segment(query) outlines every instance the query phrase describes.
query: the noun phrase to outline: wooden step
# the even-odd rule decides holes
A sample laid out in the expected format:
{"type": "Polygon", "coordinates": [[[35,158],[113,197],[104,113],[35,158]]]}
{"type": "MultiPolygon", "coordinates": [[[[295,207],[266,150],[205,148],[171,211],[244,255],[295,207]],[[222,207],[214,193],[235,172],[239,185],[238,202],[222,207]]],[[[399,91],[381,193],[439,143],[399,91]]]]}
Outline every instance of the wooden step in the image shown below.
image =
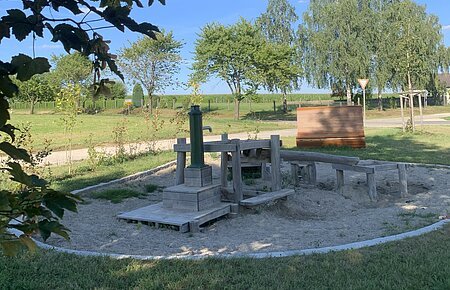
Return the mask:
{"type": "Polygon", "coordinates": [[[293,189],[282,189],[282,190],[271,192],[265,193],[251,198],[245,199],[240,202],[240,205],[250,207],[259,205],[263,204],[282,198],[286,197],[294,193],[296,191],[293,189]]]}

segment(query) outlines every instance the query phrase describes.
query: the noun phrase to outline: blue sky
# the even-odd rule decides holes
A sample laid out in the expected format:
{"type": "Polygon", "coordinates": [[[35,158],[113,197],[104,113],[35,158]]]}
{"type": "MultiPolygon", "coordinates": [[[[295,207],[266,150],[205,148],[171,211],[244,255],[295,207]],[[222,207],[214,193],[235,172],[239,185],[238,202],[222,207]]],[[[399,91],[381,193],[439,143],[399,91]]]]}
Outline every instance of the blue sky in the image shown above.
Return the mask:
{"type": "MultiPolygon", "coordinates": [[[[175,38],[185,43],[182,53],[184,61],[179,77],[180,81],[187,81],[194,50],[195,40],[202,27],[211,22],[218,22],[224,24],[233,24],[241,17],[253,21],[266,10],[267,0],[166,0],[166,5],[162,6],[156,0],[154,6],[134,10],[132,15],[138,22],[147,21],[167,31],[173,30],[175,38]]],[[[445,45],[450,47],[450,0],[415,0],[422,5],[426,5],[428,12],[438,16],[442,25],[445,45]]],[[[19,43],[15,40],[3,40],[0,47],[0,60],[9,60],[11,56],[21,53],[32,54],[32,39],[29,38],[19,43]]],[[[112,29],[110,30],[101,30],[104,37],[111,40],[111,50],[114,52],[127,45],[129,41],[135,41],[139,35],[126,31],[125,33],[112,29]]],[[[64,54],[64,50],[60,44],[50,42],[48,33],[46,39],[37,39],[35,46],[36,56],[43,56],[47,57],[53,54],[64,54]]],[[[227,87],[221,80],[213,79],[202,86],[201,92],[211,94],[230,93],[227,87]]],[[[21,8],[21,0],[0,0],[0,16],[4,15],[7,9],[16,8],[21,8]]],[[[295,7],[297,13],[300,17],[308,6],[309,0],[290,0],[291,4],[295,7]]],[[[177,93],[186,93],[185,88],[167,88],[164,93],[168,94],[177,93]]],[[[310,87],[304,84],[299,92],[306,93],[323,92],[310,87]]]]}

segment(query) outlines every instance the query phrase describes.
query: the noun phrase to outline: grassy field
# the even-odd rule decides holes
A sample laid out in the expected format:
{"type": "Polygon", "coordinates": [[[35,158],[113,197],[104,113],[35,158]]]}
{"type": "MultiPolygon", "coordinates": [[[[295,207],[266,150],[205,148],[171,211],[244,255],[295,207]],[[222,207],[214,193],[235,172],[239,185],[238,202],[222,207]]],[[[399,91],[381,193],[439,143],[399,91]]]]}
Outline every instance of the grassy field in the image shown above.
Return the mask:
{"type": "MultiPolygon", "coordinates": [[[[152,139],[166,139],[187,136],[188,122],[186,113],[181,119],[174,118],[176,111],[165,109],[160,111],[159,120],[164,122],[159,124],[160,130],[155,131],[151,118],[148,122],[142,113],[137,113],[127,116],[119,114],[117,110],[109,110],[97,115],[79,115],[73,133],[73,148],[80,148],[87,147],[87,141],[92,135],[92,144],[97,145],[113,143],[113,131],[120,126],[124,126],[126,130],[125,138],[127,143],[152,139]],[[185,120],[181,123],[176,121],[185,120]]],[[[251,104],[243,103],[241,107],[241,120],[233,120],[233,105],[228,108],[226,104],[211,105],[211,111],[204,114],[203,124],[212,126],[213,133],[205,131],[205,135],[212,134],[246,132],[250,135],[254,135],[257,131],[274,130],[289,128],[295,128],[296,124],[292,122],[285,123],[279,121],[296,121],[296,115],[295,107],[285,115],[279,108],[274,112],[271,104],[265,103],[257,103],[251,104]]],[[[34,141],[35,150],[42,149],[46,138],[51,141],[51,150],[62,150],[67,143],[67,134],[65,134],[60,115],[49,112],[34,115],[30,115],[22,110],[15,110],[12,115],[12,124],[19,125],[29,122],[32,127],[31,131],[34,141]]],[[[367,110],[367,119],[400,117],[400,109],[394,109],[385,111],[367,110]]],[[[450,113],[450,106],[444,107],[430,107],[424,109],[424,114],[450,113]]]]}
{"type": "Polygon", "coordinates": [[[115,260],[107,258],[80,257],[72,255],[43,251],[33,255],[24,254],[14,258],[0,257],[0,289],[221,289],[450,289],[450,252],[448,248],[450,244],[450,224],[443,229],[416,238],[358,250],[345,251],[323,255],[299,256],[284,258],[260,259],[209,259],[198,261],[157,261],[115,260]]]}
{"type": "MultiPolygon", "coordinates": [[[[132,142],[148,140],[151,138],[158,139],[167,139],[188,136],[188,124],[187,113],[184,117],[184,123],[178,123],[172,120],[176,112],[172,110],[161,110],[159,120],[159,130],[155,131],[151,118],[146,124],[146,119],[142,114],[130,115],[127,116],[111,112],[95,115],[79,115],[73,131],[73,148],[80,148],[87,147],[87,141],[92,135],[92,143],[96,145],[113,143],[113,133],[118,127],[123,126],[126,128],[125,138],[127,142],[132,142]]],[[[34,146],[36,150],[42,149],[45,139],[51,140],[51,148],[54,150],[62,150],[67,142],[67,135],[64,131],[62,120],[61,122],[62,115],[54,114],[39,114],[31,115],[27,114],[22,111],[15,111],[12,116],[12,123],[17,126],[29,122],[32,126],[31,131],[34,141],[34,146]]],[[[226,111],[218,112],[214,111],[204,114],[203,124],[211,126],[213,130],[212,134],[204,130],[204,135],[214,134],[243,132],[247,132],[252,135],[257,131],[282,129],[294,127],[296,124],[287,124],[280,122],[275,122],[261,121],[250,117],[243,120],[234,120],[232,111],[226,111]]]]}
{"type": "MultiPolygon", "coordinates": [[[[363,159],[368,159],[398,161],[418,163],[445,164],[450,166],[450,128],[447,126],[426,126],[414,134],[410,133],[402,133],[401,129],[393,128],[365,128],[366,138],[366,148],[358,149],[354,149],[346,147],[330,147],[310,149],[314,151],[333,154],[359,157],[363,159]]],[[[297,150],[295,143],[295,137],[283,138],[283,144],[285,148],[297,150]]]]}

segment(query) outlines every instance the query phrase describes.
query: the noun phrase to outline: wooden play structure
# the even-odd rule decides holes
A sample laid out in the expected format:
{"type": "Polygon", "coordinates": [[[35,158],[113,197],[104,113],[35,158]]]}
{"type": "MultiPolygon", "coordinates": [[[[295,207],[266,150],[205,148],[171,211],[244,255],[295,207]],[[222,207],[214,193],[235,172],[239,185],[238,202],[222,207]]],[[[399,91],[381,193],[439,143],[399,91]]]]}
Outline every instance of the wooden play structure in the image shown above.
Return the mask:
{"type": "Polygon", "coordinates": [[[328,107],[306,107],[297,109],[297,147],[306,147],[337,146],[349,146],[355,148],[360,148],[365,147],[365,139],[363,121],[362,106],[330,106],[328,107]]]}
{"type": "Polygon", "coordinates": [[[285,198],[289,195],[295,193],[294,189],[281,189],[281,174],[280,139],[278,135],[273,135],[270,140],[229,140],[226,134],[222,135],[222,141],[203,142],[201,114],[199,106],[193,106],[190,113],[191,143],[187,145],[186,138],[179,138],[174,146],[174,151],[177,152],[176,185],[164,189],[162,202],[144,207],[136,210],[118,215],[121,220],[145,222],[156,226],[163,225],[173,227],[182,232],[193,231],[198,231],[201,225],[225,215],[236,214],[240,206],[252,207],[278,199],[285,198]],[[270,187],[268,192],[252,192],[250,196],[244,191],[241,172],[243,159],[252,159],[262,166],[270,165],[270,187]],[[220,177],[220,184],[212,184],[212,170],[211,166],[204,164],[204,152],[221,152],[220,177]],[[232,186],[228,187],[227,175],[229,156],[231,156],[232,172],[232,186]],[[191,156],[191,166],[186,166],[186,156],[189,151],[191,156]]]}
{"type": "MultiPolygon", "coordinates": [[[[375,179],[376,172],[390,170],[398,170],[400,183],[400,196],[404,196],[407,192],[406,175],[406,168],[404,164],[378,162],[360,163],[359,158],[333,155],[319,153],[282,150],[279,135],[272,135],[269,140],[243,140],[235,139],[229,140],[227,134],[223,134],[220,141],[203,142],[201,112],[198,106],[192,106],[190,114],[190,145],[185,138],[179,138],[174,146],[174,150],[177,154],[175,185],[164,189],[162,202],[143,207],[129,212],[118,215],[119,219],[130,221],[146,223],[157,227],[161,225],[168,226],[182,232],[195,232],[200,230],[200,226],[223,216],[233,216],[239,213],[239,207],[254,207],[280,199],[285,199],[296,191],[291,188],[282,189],[281,166],[282,159],[290,163],[293,184],[297,185],[300,179],[314,185],[317,177],[316,162],[330,163],[336,171],[338,192],[342,192],[344,184],[344,170],[367,173],[368,194],[373,201],[377,198],[375,179]],[[261,167],[261,183],[269,181],[265,191],[244,189],[242,178],[242,171],[243,163],[261,167]],[[220,171],[220,182],[214,185],[212,175],[212,167],[204,163],[204,152],[216,152],[221,154],[220,171]],[[231,183],[227,178],[230,163],[232,176],[231,183]],[[191,164],[186,166],[187,153],[190,153],[191,164]]],[[[335,120],[343,120],[342,111],[330,118],[329,114],[336,112],[335,108],[327,108],[324,118],[329,122],[335,120]]],[[[360,107],[347,107],[351,117],[344,120],[361,118],[360,107]]],[[[321,135],[330,136],[335,139],[338,134],[333,132],[344,132],[348,125],[334,127],[329,134],[321,135]]],[[[342,144],[359,144],[354,137],[342,137],[342,144]]],[[[326,123],[320,121],[319,114],[315,111],[315,124],[322,123],[322,131],[327,127],[326,123]]],[[[302,118],[309,114],[301,114],[302,118]]],[[[356,134],[347,134],[354,136],[362,134],[356,134]]]]}

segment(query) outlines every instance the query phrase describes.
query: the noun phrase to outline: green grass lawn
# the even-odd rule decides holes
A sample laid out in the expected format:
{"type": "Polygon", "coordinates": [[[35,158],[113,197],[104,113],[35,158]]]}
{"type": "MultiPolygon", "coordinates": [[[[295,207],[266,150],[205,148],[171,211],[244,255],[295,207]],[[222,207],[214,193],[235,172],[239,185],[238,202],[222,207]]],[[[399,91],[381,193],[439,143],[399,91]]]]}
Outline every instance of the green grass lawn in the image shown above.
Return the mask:
{"type": "MultiPolygon", "coordinates": [[[[333,154],[349,156],[355,156],[366,159],[397,161],[419,163],[442,164],[450,165],[450,128],[447,126],[425,126],[414,134],[408,133],[402,133],[401,129],[393,128],[365,128],[366,142],[366,148],[356,149],[345,147],[330,147],[310,149],[301,149],[333,154]]],[[[295,136],[288,138],[283,138],[283,146],[288,149],[299,150],[295,144],[295,136]]]]}
{"type": "MultiPolygon", "coordinates": [[[[149,130],[147,129],[144,116],[140,114],[125,116],[126,115],[108,113],[95,115],[79,115],[73,133],[73,148],[83,148],[87,147],[87,142],[92,134],[92,143],[96,145],[113,143],[113,132],[115,127],[123,124],[127,129],[125,136],[127,142],[132,142],[148,140],[154,136],[157,139],[168,139],[178,137],[184,137],[188,136],[188,128],[189,124],[186,115],[184,124],[179,124],[170,120],[174,117],[175,111],[169,110],[161,110],[160,119],[164,121],[159,131],[155,131],[152,122],[149,123],[149,130]]],[[[62,116],[57,114],[39,114],[31,115],[16,111],[12,115],[12,123],[18,126],[23,123],[30,122],[32,127],[31,131],[34,141],[34,146],[36,150],[42,149],[45,139],[51,140],[51,148],[54,150],[62,150],[67,142],[67,135],[64,131],[61,119],[62,116]]],[[[214,111],[204,114],[203,125],[210,125],[214,131],[211,133],[204,131],[205,135],[228,133],[245,132],[253,134],[257,131],[282,129],[295,127],[295,124],[288,124],[281,122],[272,122],[256,120],[251,118],[247,118],[243,120],[233,120],[232,112],[225,111],[221,113],[214,111]]]]}
{"type": "Polygon", "coordinates": [[[197,261],[174,260],[170,261],[140,261],[128,259],[120,260],[98,257],[83,257],[40,250],[36,255],[23,254],[18,257],[10,258],[0,256],[0,289],[221,289],[450,289],[450,252],[448,248],[450,244],[450,224],[446,228],[419,237],[363,249],[346,251],[322,255],[298,256],[283,258],[259,259],[209,259],[197,261]]]}

